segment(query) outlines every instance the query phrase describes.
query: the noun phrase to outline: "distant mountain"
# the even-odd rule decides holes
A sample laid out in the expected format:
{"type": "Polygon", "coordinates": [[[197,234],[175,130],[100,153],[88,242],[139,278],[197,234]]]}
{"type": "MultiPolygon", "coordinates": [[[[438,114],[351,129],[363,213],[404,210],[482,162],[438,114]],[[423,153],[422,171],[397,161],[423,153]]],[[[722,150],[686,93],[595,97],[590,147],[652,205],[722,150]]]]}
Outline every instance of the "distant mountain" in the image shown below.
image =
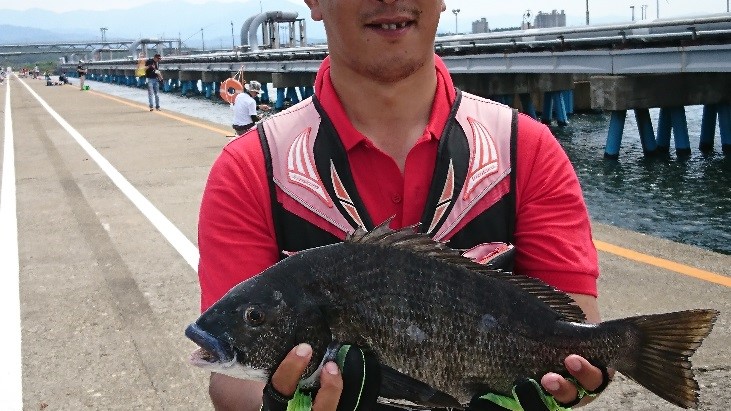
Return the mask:
{"type": "MultiPolygon", "coordinates": [[[[101,39],[101,27],[106,28],[106,39],[167,38],[180,38],[187,47],[201,47],[204,42],[207,48],[231,48],[232,40],[236,45],[240,44],[240,33],[243,22],[249,17],[260,13],[259,2],[191,4],[183,1],[162,1],[125,10],[91,11],[80,10],[58,13],[39,9],[15,10],[0,9],[0,25],[13,25],[13,30],[0,29],[0,44],[11,44],[19,42],[41,42],[51,39],[65,41],[78,40],[85,41],[101,39]]],[[[309,10],[303,3],[299,5],[285,0],[266,0],[263,11],[297,11],[300,17],[306,18],[307,35],[310,40],[325,39],[324,27],[321,23],[312,21],[309,17],[309,10]]]]}
{"type": "Polygon", "coordinates": [[[23,44],[43,42],[74,41],[92,38],[94,32],[87,30],[63,30],[53,31],[45,29],[29,27],[23,27],[12,25],[0,24],[0,44],[23,44]]]}

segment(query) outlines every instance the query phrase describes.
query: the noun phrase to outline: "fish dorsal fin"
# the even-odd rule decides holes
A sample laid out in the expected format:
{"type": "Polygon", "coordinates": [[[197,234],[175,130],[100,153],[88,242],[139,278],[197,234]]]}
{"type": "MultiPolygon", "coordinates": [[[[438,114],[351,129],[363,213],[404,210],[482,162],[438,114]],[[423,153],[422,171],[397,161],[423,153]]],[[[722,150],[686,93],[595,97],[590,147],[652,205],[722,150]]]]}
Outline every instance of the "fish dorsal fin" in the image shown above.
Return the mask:
{"type": "Polygon", "coordinates": [[[586,322],[586,317],[582,310],[568,294],[554,288],[540,280],[530,277],[505,271],[491,269],[479,264],[464,256],[457,250],[449,248],[446,244],[436,241],[427,235],[417,231],[417,226],[409,226],[395,230],[388,227],[392,219],[388,219],[370,231],[360,228],[347,236],[345,241],[351,243],[370,244],[403,249],[440,260],[446,263],[457,265],[478,273],[507,282],[525,291],[546,304],[565,320],[575,322],[586,322]]]}

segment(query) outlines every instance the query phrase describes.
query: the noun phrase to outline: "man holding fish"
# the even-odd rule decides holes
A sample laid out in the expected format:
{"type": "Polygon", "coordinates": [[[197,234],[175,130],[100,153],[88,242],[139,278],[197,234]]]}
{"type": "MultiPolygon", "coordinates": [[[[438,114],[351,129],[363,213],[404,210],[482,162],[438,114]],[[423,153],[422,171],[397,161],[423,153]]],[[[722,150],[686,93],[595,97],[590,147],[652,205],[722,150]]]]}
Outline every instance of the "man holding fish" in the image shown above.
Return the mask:
{"type": "MultiPolygon", "coordinates": [[[[258,274],[281,259],[284,254],[343,240],[348,232],[360,226],[370,229],[391,218],[392,229],[418,224],[420,230],[456,249],[475,249],[476,261],[483,258],[480,245],[497,242],[515,245],[514,272],[541,280],[571,296],[591,323],[599,322],[596,281],[598,274],[597,254],[591,239],[590,221],[575,172],[560,146],[548,129],[527,117],[455,89],[444,63],[434,53],[434,38],[441,13],[447,9],[444,0],[305,0],[315,21],[323,21],[328,35],[329,54],[316,77],[316,105],[309,99],[292,108],[275,123],[269,120],[226,146],[211,171],[202,202],[199,225],[201,308],[206,310],[236,284],[258,274]]],[[[562,405],[575,403],[580,390],[590,391],[607,385],[607,373],[580,356],[570,354],[563,363],[578,385],[558,373],[546,373],[539,381],[545,391],[562,405]]],[[[217,410],[259,410],[265,384],[212,373],[209,392],[217,410]]],[[[304,342],[293,347],[271,377],[271,387],[285,397],[293,393],[313,354],[312,347],[304,342]]],[[[313,409],[327,411],[336,409],[343,383],[337,365],[328,361],[320,375],[320,386],[313,409]]]]}

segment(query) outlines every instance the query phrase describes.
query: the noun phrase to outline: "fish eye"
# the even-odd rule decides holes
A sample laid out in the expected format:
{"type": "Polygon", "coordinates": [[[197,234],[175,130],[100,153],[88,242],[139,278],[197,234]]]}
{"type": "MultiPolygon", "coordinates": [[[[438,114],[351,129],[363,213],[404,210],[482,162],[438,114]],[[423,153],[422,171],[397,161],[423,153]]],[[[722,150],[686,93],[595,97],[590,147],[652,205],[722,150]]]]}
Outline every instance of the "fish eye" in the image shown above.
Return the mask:
{"type": "Polygon", "coordinates": [[[259,307],[251,306],[245,309],[244,318],[247,323],[251,326],[258,326],[264,323],[265,319],[265,315],[263,311],[259,307]]]}

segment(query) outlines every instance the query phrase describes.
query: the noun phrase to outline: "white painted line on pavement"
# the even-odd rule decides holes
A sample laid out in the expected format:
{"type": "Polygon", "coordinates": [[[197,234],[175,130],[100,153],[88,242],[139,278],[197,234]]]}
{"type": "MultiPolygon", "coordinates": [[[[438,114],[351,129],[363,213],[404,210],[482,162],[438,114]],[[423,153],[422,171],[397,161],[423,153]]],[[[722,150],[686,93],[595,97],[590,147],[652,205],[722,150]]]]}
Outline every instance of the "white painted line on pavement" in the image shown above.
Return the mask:
{"type": "Polygon", "coordinates": [[[22,410],[22,365],[19,278],[20,271],[19,264],[17,218],[15,158],[10,96],[10,72],[6,80],[3,158],[2,176],[0,192],[0,314],[4,330],[0,346],[2,350],[5,364],[0,369],[0,399],[3,405],[3,409],[12,410],[22,410]]]}
{"type": "Polygon", "coordinates": [[[27,84],[22,83],[26,88],[64,129],[69,133],[107,175],[120,190],[142,213],[159,231],[179,253],[193,269],[197,271],[199,256],[199,252],[196,246],[163,214],[145,197],[107,160],[76,130],[56,112],[27,84]]]}

